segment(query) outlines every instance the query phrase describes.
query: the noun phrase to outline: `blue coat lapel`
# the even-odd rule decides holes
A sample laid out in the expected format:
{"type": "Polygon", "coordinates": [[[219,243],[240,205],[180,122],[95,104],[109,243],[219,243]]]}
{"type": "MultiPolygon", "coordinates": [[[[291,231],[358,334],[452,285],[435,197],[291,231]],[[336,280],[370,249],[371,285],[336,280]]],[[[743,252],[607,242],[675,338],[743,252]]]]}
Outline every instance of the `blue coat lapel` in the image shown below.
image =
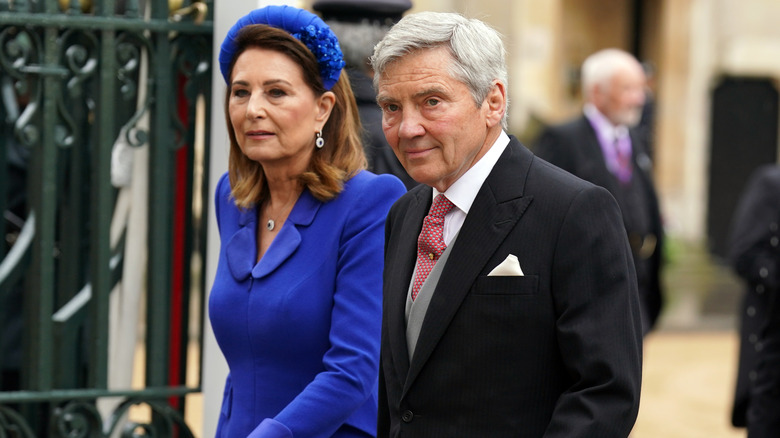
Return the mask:
{"type": "Polygon", "coordinates": [[[308,190],[304,190],[289,215],[284,225],[277,235],[266,253],[259,263],[255,263],[257,252],[256,234],[257,230],[257,208],[255,207],[242,211],[239,220],[239,228],[224,247],[230,271],[234,278],[239,281],[245,280],[250,274],[257,279],[267,276],[292,256],[300,245],[302,238],[299,226],[307,226],[312,223],[322,203],[312,196],[308,190]],[[246,257],[249,253],[253,257],[246,257]]]}

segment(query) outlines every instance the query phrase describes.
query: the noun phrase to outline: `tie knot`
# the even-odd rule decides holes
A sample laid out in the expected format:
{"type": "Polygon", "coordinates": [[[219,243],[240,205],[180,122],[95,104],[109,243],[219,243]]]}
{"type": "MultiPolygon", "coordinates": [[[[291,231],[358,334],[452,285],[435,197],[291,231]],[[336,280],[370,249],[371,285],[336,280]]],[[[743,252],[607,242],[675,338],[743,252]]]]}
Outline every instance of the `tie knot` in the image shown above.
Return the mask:
{"type": "Polygon", "coordinates": [[[443,218],[453,207],[455,205],[444,195],[439,193],[435,198],[430,209],[429,214],[431,216],[443,218]]]}

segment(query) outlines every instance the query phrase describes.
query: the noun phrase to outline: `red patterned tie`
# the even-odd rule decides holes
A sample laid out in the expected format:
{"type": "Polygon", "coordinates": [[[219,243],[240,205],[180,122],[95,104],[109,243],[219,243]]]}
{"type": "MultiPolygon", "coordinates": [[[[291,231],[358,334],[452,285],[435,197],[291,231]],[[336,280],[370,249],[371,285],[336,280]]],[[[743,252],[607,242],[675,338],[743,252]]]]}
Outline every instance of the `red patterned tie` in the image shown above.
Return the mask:
{"type": "Polygon", "coordinates": [[[418,246],[416,267],[414,281],[412,289],[412,300],[415,299],[422,285],[436,263],[446,248],[443,238],[444,215],[452,209],[453,205],[443,194],[439,194],[435,198],[428,214],[424,219],[422,230],[418,238],[418,246]]]}

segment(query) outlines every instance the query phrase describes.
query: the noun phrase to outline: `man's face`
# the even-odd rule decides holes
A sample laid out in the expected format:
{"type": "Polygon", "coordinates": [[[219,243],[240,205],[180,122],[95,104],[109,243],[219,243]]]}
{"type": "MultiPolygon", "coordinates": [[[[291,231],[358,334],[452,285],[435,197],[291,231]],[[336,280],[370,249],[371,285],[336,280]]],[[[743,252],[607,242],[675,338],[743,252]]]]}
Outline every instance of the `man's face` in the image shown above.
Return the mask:
{"type": "Polygon", "coordinates": [[[645,91],[646,79],[640,65],[636,65],[624,66],[613,75],[607,87],[599,86],[596,95],[596,106],[613,124],[634,127],[640,120],[645,99],[645,91]]]}
{"type": "Polygon", "coordinates": [[[481,105],[476,105],[467,86],[450,75],[449,68],[452,58],[445,46],[431,49],[422,49],[393,61],[379,77],[377,100],[383,112],[383,129],[389,144],[408,173],[416,181],[444,191],[484,155],[500,132],[500,117],[504,110],[502,102],[498,112],[493,100],[504,97],[503,85],[498,84],[481,105]]]}

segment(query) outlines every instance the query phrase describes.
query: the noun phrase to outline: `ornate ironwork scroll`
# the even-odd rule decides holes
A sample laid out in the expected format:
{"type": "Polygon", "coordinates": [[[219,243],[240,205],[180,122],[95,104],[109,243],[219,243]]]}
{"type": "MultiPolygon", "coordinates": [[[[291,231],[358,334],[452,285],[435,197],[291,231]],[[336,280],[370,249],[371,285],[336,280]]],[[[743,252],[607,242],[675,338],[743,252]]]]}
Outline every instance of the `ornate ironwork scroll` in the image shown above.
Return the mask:
{"type": "MultiPolygon", "coordinates": [[[[189,289],[203,288],[203,272],[194,272],[188,262],[206,234],[191,206],[208,204],[207,190],[193,188],[193,173],[204,174],[209,163],[194,161],[195,101],[210,100],[212,49],[211,0],[130,0],[0,0],[0,192],[0,208],[4,214],[0,236],[10,236],[0,249],[0,308],[7,309],[12,295],[21,291],[26,304],[0,315],[0,334],[14,322],[4,320],[6,313],[22,319],[25,355],[10,379],[0,374],[0,438],[61,437],[193,437],[183,417],[184,395],[201,391],[199,385],[187,386],[183,377],[169,378],[188,365],[188,355],[179,351],[187,342],[190,301],[204,299],[189,289]],[[108,243],[123,186],[112,186],[112,153],[121,142],[135,152],[148,145],[148,235],[131,238],[147,240],[149,257],[144,267],[148,333],[144,343],[147,355],[145,388],[137,390],[110,388],[108,374],[109,299],[123,280],[122,243],[108,243]],[[22,205],[11,206],[8,179],[10,166],[24,174],[22,205]],[[127,414],[139,404],[152,414],[144,421],[127,414]],[[100,399],[124,399],[111,413],[106,413],[100,399]],[[170,214],[176,204],[185,214],[170,214]],[[20,150],[22,160],[10,156],[20,150]]],[[[0,350],[0,368],[5,369],[9,355],[0,350]]]]}

